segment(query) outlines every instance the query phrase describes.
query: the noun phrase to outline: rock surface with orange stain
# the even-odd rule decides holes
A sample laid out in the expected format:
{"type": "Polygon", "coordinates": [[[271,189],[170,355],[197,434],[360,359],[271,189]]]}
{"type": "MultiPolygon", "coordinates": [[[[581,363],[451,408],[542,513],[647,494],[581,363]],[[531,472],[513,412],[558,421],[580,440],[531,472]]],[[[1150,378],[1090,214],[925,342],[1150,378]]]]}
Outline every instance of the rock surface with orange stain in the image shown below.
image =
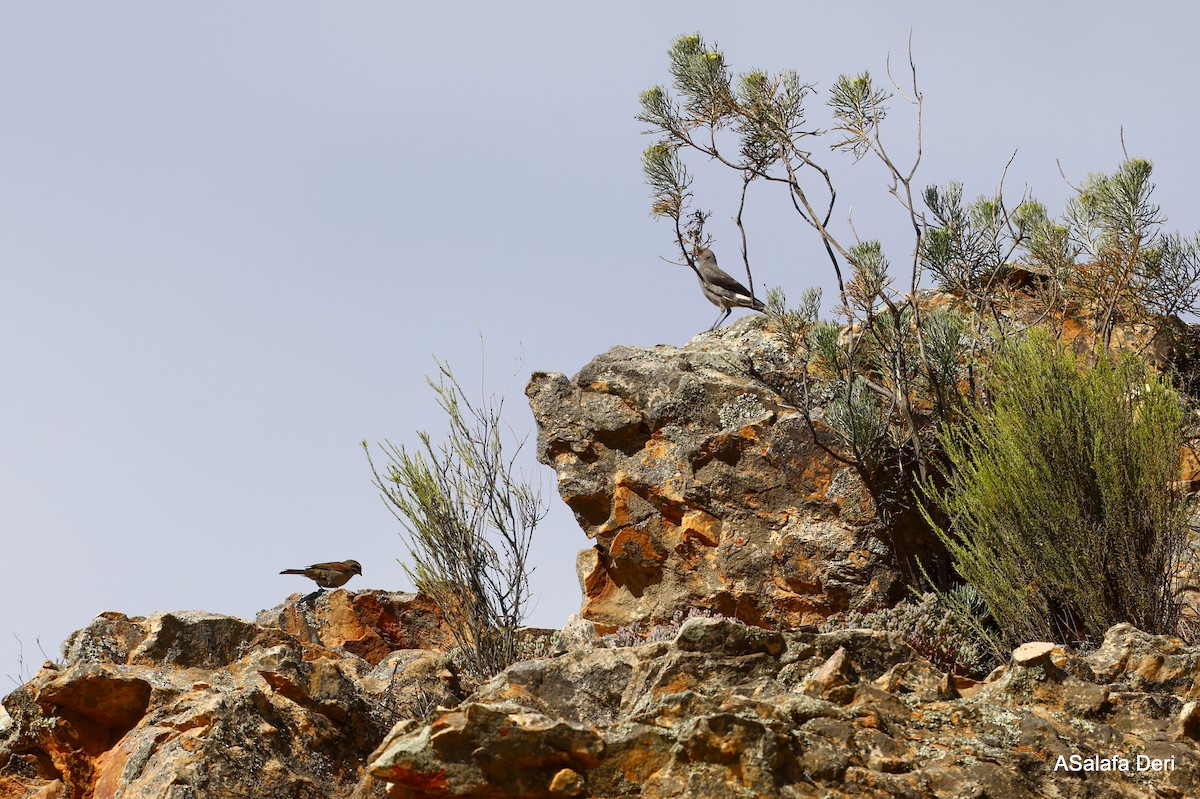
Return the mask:
{"type": "Polygon", "coordinates": [[[596,358],[574,377],[535,372],[526,390],[539,428],[538,457],[557,471],[560,493],[595,546],[580,553],[576,566],[585,597],[582,615],[605,629],[666,621],[678,610],[702,608],[764,626],[799,626],[848,610],[871,611],[898,599],[904,589],[870,496],[854,469],[838,458],[836,437],[817,415],[811,426],[795,405],[801,380],[793,361],[759,318],[747,318],[727,328],[699,336],[685,347],[615,348],[596,358]]]}
{"type": "Polygon", "coordinates": [[[67,797],[146,799],[241,796],[269,799],[302,796],[383,798],[385,787],[363,773],[362,762],[397,720],[424,712],[431,697],[447,697],[452,690],[445,656],[434,652],[444,641],[440,625],[431,622],[424,597],[375,591],[356,594],[341,589],[306,603],[293,600],[260,615],[260,623],[197,611],[157,613],[145,618],[105,612],[65,641],[63,663],[47,663],[35,677],[4,698],[0,722],[0,799],[67,797]],[[352,651],[354,643],[375,639],[394,642],[384,654],[370,662],[352,651]],[[412,609],[412,625],[406,624],[406,608],[412,609]]]}
{"type": "Polygon", "coordinates": [[[893,634],[860,629],[823,633],[767,630],[720,618],[689,618],[671,639],[631,646],[577,646],[558,657],[517,663],[484,685],[456,709],[438,710],[425,720],[399,724],[369,760],[370,774],[393,783],[392,797],[637,797],[643,799],[774,797],[823,799],[986,796],[1002,799],[1048,796],[1133,797],[1200,796],[1200,649],[1121,624],[1110,629],[1099,649],[1085,656],[1048,644],[1027,643],[983,681],[960,687],[893,634]],[[1059,766],[1059,757],[1097,755],[1129,759],[1129,773],[1073,770],[1059,766]],[[1138,753],[1173,765],[1168,769],[1135,771],[1138,753]]]}
{"type": "Polygon", "coordinates": [[[342,647],[375,666],[391,652],[400,649],[427,649],[448,650],[454,646],[452,636],[434,602],[425,594],[375,591],[354,592],[343,590],[322,594],[317,602],[302,601],[299,594],[293,595],[283,604],[259,613],[255,622],[260,625],[279,628],[303,641],[331,648],[342,647]]]}
{"type": "MultiPolygon", "coordinates": [[[[698,336],[684,347],[616,347],[593,359],[575,377],[535,371],[526,389],[538,428],[538,458],[556,471],[559,492],[593,545],[579,553],[576,566],[584,597],[582,615],[605,630],[664,622],[676,612],[698,607],[763,626],[788,627],[811,624],[848,611],[870,612],[901,599],[913,574],[911,560],[943,564],[949,559],[909,503],[884,523],[860,474],[842,458],[836,434],[824,423],[820,381],[810,381],[811,423],[798,408],[806,403],[797,358],[789,355],[764,318],[755,316],[698,336]]],[[[1113,346],[1177,373],[1181,382],[1200,383],[1200,329],[1169,318],[1156,324],[1118,322],[1112,333],[1113,346]]],[[[1038,310],[1032,298],[1017,292],[997,313],[1011,330],[1042,324],[1079,352],[1091,346],[1095,326],[1079,315],[1052,316],[1038,310]]],[[[1200,490],[1200,458],[1188,447],[1180,454],[1183,487],[1200,490]]],[[[924,309],[962,309],[962,300],[951,294],[925,291],[921,300],[924,309]]]]}

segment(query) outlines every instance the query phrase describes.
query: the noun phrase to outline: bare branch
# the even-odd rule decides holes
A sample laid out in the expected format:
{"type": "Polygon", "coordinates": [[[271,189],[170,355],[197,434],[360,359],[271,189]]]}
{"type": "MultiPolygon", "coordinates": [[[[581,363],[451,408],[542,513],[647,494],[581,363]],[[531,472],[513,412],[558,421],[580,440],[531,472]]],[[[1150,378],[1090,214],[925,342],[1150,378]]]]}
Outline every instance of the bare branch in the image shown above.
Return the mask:
{"type": "Polygon", "coordinates": [[[747,276],[747,283],[752,299],[756,298],[748,254],[748,242],[743,217],[748,187],[753,179],[753,172],[743,172],[743,180],[737,213],[734,220],[740,234],[741,242],[741,253],[747,276]]]}
{"type": "Polygon", "coordinates": [[[1061,163],[1061,159],[1056,159],[1056,164],[1060,175],[1065,183],[1073,190],[1078,193],[1082,193],[1082,189],[1073,184],[1066,176],[1061,163]]]}

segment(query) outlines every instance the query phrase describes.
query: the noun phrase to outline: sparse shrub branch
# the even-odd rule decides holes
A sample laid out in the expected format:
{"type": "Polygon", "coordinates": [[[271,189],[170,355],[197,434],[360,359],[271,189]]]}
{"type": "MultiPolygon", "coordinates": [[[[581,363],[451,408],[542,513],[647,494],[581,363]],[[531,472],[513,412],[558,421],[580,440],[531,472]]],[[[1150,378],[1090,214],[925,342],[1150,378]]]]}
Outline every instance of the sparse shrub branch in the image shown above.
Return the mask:
{"type": "Polygon", "coordinates": [[[536,487],[521,477],[515,461],[523,442],[518,442],[511,457],[504,452],[503,400],[494,397],[473,405],[447,365],[438,361],[439,380],[428,380],[450,425],[445,442],[436,446],[427,432],[418,433],[422,445],[414,451],[385,442],[381,447],[388,460],[382,474],[371,460],[371,470],[386,502],[408,533],[407,545],[412,563],[403,567],[418,589],[430,596],[440,609],[465,658],[468,671],[475,679],[484,680],[518,659],[518,631],[528,611],[530,565],[528,559],[533,533],[547,511],[536,487]]]}

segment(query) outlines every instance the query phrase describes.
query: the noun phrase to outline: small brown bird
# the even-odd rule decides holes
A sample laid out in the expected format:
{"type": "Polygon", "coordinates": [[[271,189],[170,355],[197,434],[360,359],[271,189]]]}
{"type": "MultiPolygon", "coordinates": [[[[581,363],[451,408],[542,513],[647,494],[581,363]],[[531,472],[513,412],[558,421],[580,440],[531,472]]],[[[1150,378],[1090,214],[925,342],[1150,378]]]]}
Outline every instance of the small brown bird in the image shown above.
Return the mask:
{"type": "Polygon", "coordinates": [[[306,576],[322,588],[335,588],[344,585],[355,575],[362,575],[362,566],[355,560],[348,560],[340,562],[328,562],[315,564],[303,569],[285,569],[279,574],[298,574],[306,576]]]}

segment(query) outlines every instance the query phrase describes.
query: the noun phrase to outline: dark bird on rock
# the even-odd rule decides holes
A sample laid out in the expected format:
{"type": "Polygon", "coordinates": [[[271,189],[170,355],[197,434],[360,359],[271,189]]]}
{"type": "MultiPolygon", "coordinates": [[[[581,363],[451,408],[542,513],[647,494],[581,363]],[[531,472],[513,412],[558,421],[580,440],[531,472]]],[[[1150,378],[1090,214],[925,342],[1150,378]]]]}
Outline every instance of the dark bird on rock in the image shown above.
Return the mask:
{"type": "Polygon", "coordinates": [[[703,293],[712,303],[722,309],[723,313],[709,330],[715,329],[729,316],[734,307],[743,307],[762,312],[766,312],[766,306],[760,301],[752,296],[751,291],[719,267],[714,253],[707,246],[694,250],[695,269],[703,293]]]}
{"type": "Polygon", "coordinates": [[[315,564],[303,569],[285,569],[279,574],[297,574],[306,576],[322,588],[334,588],[342,586],[350,580],[353,576],[362,574],[362,568],[357,560],[347,560],[339,562],[328,562],[315,564]]]}

